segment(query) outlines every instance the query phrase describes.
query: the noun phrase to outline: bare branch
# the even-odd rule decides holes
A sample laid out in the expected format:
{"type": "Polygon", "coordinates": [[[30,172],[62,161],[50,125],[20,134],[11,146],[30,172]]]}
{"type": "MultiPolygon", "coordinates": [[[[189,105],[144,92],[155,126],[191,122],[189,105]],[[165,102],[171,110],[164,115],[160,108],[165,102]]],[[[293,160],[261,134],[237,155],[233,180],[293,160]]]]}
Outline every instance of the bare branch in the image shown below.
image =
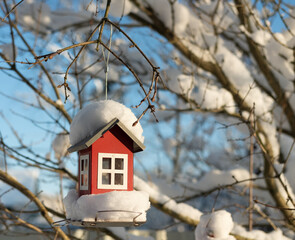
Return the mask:
{"type": "MultiPolygon", "coordinates": [[[[45,207],[37,197],[28,189],[20,183],[17,180],[6,173],[4,171],[0,170],[0,179],[7,184],[15,188],[35,203],[36,205],[40,210],[42,215],[51,227],[52,223],[53,225],[53,221],[52,219],[49,215],[47,210],[45,207]]],[[[68,236],[58,227],[54,227],[54,225],[52,228],[62,239],[69,240],[68,236]]]]}

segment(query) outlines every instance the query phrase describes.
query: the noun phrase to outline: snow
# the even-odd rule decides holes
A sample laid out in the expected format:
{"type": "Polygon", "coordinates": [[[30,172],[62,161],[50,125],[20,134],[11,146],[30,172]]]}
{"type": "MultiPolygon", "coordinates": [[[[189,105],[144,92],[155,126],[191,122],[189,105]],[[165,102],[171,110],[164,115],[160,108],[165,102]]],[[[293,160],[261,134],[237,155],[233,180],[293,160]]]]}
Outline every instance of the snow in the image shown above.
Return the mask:
{"type": "Polygon", "coordinates": [[[181,34],[185,31],[190,19],[189,20],[190,13],[187,7],[186,7],[182,4],[176,1],[172,6],[169,2],[170,1],[162,0],[150,0],[146,2],[157,14],[159,18],[164,24],[166,26],[170,29],[172,30],[173,21],[172,20],[172,7],[173,5],[174,15],[174,31],[179,34],[181,34]]]}
{"type": "MultiPolygon", "coordinates": [[[[133,4],[128,0],[116,0],[118,1],[113,1],[110,7],[109,13],[114,17],[119,17],[127,15],[131,12],[133,8],[133,4]]],[[[105,0],[103,2],[102,0],[101,6],[104,10],[105,9],[107,1],[105,0]]],[[[94,5],[96,4],[94,3],[93,3],[94,5]]]]}
{"type": "MultiPolygon", "coordinates": [[[[246,238],[258,240],[290,240],[289,238],[285,237],[280,229],[269,233],[258,230],[248,231],[240,225],[233,222],[231,214],[225,210],[221,210],[208,214],[203,214],[197,209],[187,204],[183,203],[178,204],[171,198],[164,194],[162,189],[158,188],[158,184],[156,185],[150,182],[147,182],[136,176],[134,176],[134,186],[135,188],[149,193],[150,198],[160,204],[162,204],[172,212],[193,219],[197,222],[199,222],[195,231],[195,240],[233,240],[235,239],[230,233],[239,235],[246,238]]],[[[240,181],[249,177],[249,173],[244,169],[235,169],[230,171],[225,175],[221,173],[216,175],[216,171],[211,172],[204,176],[204,178],[198,182],[193,184],[195,188],[204,190],[229,183],[236,182],[231,176],[235,176],[236,179],[240,181]]],[[[259,193],[258,199],[260,199],[263,194],[259,186],[257,193],[259,193]]],[[[244,183],[238,184],[238,186],[244,187],[248,185],[248,181],[244,183]]],[[[170,193],[173,192],[171,185],[170,193]]],[[[255,181],[256,185],[260,181],[255,181]]]]}
{"type": "MultiPolygon", "coordinates": [[[[261,125],[263,126],[264,130],[267,135],[267,137],[272,146],[273,152],[273,154],[275,158],[279,157],[280,152],[280,148],[279,141],[278,142],[276,127],[275,122],[270,123],[266,122],[262,122],[261,125]]],[[[263,135],[261,134],[259,134],[260,139],[261,137],[261,142],[264,143],[265,143],[265,139],[263,135]]]]}
{"type": "Polygon", "coordinates": [[[98,79],[97,79],[93,80],[93,82],[95,87],[95,91],[99,94],[103,92],[104,90],[104,88],[102,80],[98,79]]]}
{"type": "Polygon", "coordinates": [[[114,191],[102,194],[88,195],[83,195],[79,197],[76,190],[71,190],[64,199],[64,203],[66,211],[66,215],[67,219],[87,221],[92,222],[96,219],[99,221],[103,220],[112,221],[118,221],[122,220],[123,221],[127,219],[132,222],[135,217],[135,222],[146,222],[146,212],[150,207],[149,197],[147,193],[142,191],[114,191]]]}
{"type": "MultiPolygon", "coordinates": [[[[29,29],[38,31],[39,33],[48,34],[52,30],[60,29],[71,24],[74,24],[83,21],[91,19],[93,15],[93,12],[87,11],[80,11],[79,7],[77,12],[75,12],[67,6],[62,6],[58,11],[52,11],[49,5],[44,2],[36,1],[24,1],[21,5],[17,12],[20,24],[22,24],[25,30],[29,29]],[[37,21],[41,24],[36,24],[37,21]]],[[[88,26],[83,29],[79,30],[85,31],[90,30],[88,26]]],[[[71,6],[71,4],[68,5],[71,6]]]]}
{"type": "Polygon", "coordinates": [[[290,7],[289,12],[290,10],[289,14],[290,12],[290,17],[288,17],[285,19],[285,23],[288,25],[288,29],[294,34],[295,26],[295,22],[293,17],[291,16],[294,16],[295,12],[295,11],[292,7],[291,9],[290,7]]]}
{"type": "Polygon", "coordinates": [[[210,214],[202,215],[199,223],[195,231],[195,240],[214,240],[232,240],[236,239],[234,237],[229,235],[229,234],[234,226],[232,218],[230,213],[224,210],[219,210],[221,211],[217,211],[210,214]]]}
{"type": "Polygon", "coordinates": [[[46,29],[40,26],[44,25],[47,25],[52,24],[51,11],[49,5],[45,3],[42,3],[33,1],[29,2],[25,1],[21,6],[21,8],[18,8],[18,16],[20,20],[21,23],[25,26],[31,28],[41,28],[40,30],[44,30],[46,29]],[[38,27],[36,27],[36,20],[37,18],[40,23],[38,27]]]}
{"type": "Polygon", "coordinates": [[[159,203],[165,205],[165,208],[167,208],[171,210],[171,211],[181,215],[186,216],[198,222],[202,213],[198,210],[187,204],[183,203],[177,203],[177,202],[166,195],[165,195],[160,192],[150,184],[146,182],[140,178],[136,176],[134,176],[134,188],[138,189],[139,190],[144,191],[148,193],[150,197],[159,203]]]}
{"type": "Polygon", "coordinates": [[[58,101],[57,99],[55,103],[59,106],[63,106],[64,104],[62,100],[60,99],[58,99],[58,101]]]}
{"type": "MultiPolygon", "coordinates": [[[[290,84],[288,84],[287,80],[292,81],[294,76],[293,68],[292,64],[290,64],[293,60],[293,52],[292,50],[287,48],[272,38],[269,41],[265,48],[265,54],[267,58],[267,59],[278,72],[280,72],[285,79],[280,78],[280,86],[284,88],[284,89],[287,87],[286,91],[287,90],[292,91],[294,87],[290,84]],[[289,90],[288,87],[289,86],[289,90]]],[[[276,34],[276,38],[277,38],[284,44],[286,44],[286,41],[284,37],[280,34],[276,34]]]]}
{"type": "Polygon", "coordinates": [[[294,48],[295,46],[295,37],[292,37],[289,41],[288,39],[287,46],[290,48],[294,48]]]}
{"type": "MultiPolygon", "coordinates": [[[[219,186],[224,186],[232,184],[237,187],[243,188],[248,187],[249,183],[248,179],[251,177],[248,170],[244,168],[238,167],[240,168],[235,168],[230,170],[224,171],[219,170],[215,169],[210,171],[206,173],[196,182],[192,184],[186,184],[197,192],[202,193],[221,187],[219,186]],[[241,183],[237,183],[237,181],[240,182],[241,183]]],[[[268,191],[261,190],[266,188],[264,179],[260,179],[255,181],[256,187],[253,192],[254,196],[261,200],[266,201],[271,204],[274,204],[270,195],[268,191]]],[[[253,178],[259,177],[257,175],[253,174],[253,178]]]]}
{"type": "Polygon", "coordinates": [[[65,133],[59,133],[55,138],[52,143],[52,148],[55,154],[55,158],[59,160],[64,156],[67,154],[67,149],[69,148],[70,144],[70,142],[69,135],[65,133]]]}
{"type": "Polygon", "coordinates": [[[264,46],[266,45],[269,40],[270,40],[271,36],[268,32],[262,30],[258,30],[252,33],[251,34],[252,40],[259,44],[259,45],[264,46]]]}
{"type": "MultiPolygon", "coordinates": [[[[291,199],[295,200],[294,188],[290,187],[295,185],[293,181],[292,186],[288,180],[293,178],[291,177],[289,172],[288,176],[287,176],[283,174],[281,175],[281,179],[286,188],[288,192],[287,193],[281,182],[277,179],[275,179],[277,187],[278,187],[278,191],[279,191],[283,199],[286,199],[286,205],[290,208],[294,208],[293,202],[289,200],[291,199]]],[[[290,166],[294,165],[294,163],[290,166]]]]}
{"type": "MultiPolygon", "coordinates": [[[[221,171],[216,169],[211,171],[207,173],[200,179],[195,188],[201,191],[205,191],[210,190],[218,186],[226,185],[235,183],[237,179],[237,181],[242,181],[248,179],[249,179],[249,171],[243,168],[238,168],[226,171],[221,171]]],[[[248,181],[243,183],[239,183],[239,185],[248,185],[248,181]]]]}
{"type": "MultiPolygon", "coordinates": [[[[273,120],[272,110],[274,104],[274,100],[262,91],[254,82],[251,71],[247,67],[243,62],[242,59],[237,56],[227,48],[225,43],[220,42],[216,56],[218,61],[222,68],[225,74],[238,90],[240,95],[247,104],[247,105],[251,107],[255,105],[255,114],[257,118],[260,118],[264,131],[270,141],[275,157],[279,156],[279,146],[276,133],[276,126],[273,120]]],[[[268,56],[270,51],[272,51],[278,59],[278,53],[274,53],[273,48],[277,49],[274,45],[268,52],[268,56]]],[[[281,63],[278,62],[274,65],[276,66],[280,65],[281,70],[283,68],[281,63]]],[[[281,50],[282,55],[285,51],[281,50]]],[[[280,78],[281,82],[285,79],[280,78]]]]}
{"type": "MultiPolygon", "coordinates": [[[[12,61],[13,61],[13,45],[11,44],[2,44],[4,45],[0,45],[0,49],[2,53],[5,57],[7,60],[12,61]]],[[[15,45],[15,55],[17,55],[17,48],[15,45]]]]}
{"type": "Polygon", "coordinates": [[[144,140],[143,134],[143,130],[139,122],[136,126],[131,126],[137,119],[130,109],[123,105],[119,103],[112,100],[104,100],[102,101],[94,102],[88,105],[78,112],[74,118],[71,124],[70,131],[70,141],[71,145],[74,145],[85,138],[91,136],[94,132],[103,127],[108,123],[115,118],[118,118],[142,143],[144,140]]]}
{"type": "Polygon", "coordinates": [[[295,169],[295,147],[291,148],[293,143],[294,139],[286,135],[282,134],[281,133],[280,140],[281,152],[285,159],[289,156],[287,155],[290,154],[287,164],[285,176],[288,180],[293,190],[295,191],[295,175],[293,169],[295,169]]]}
{"type": "Polygon", "coordinates": [[[182,74],[179,70],[175,69],[168,69],[163,72],[164,80],[165,78],[166,82],[167,87],[172,91],[178,94],[186,95],[188,97],[196,100],[200,104],[203,109],[218,109],[223,108],[227,111],[231,113],[235,112],[236,109],[234,101],[231,94],[227,90],[223,88],[219,88],[216,86],[195,77],[196,76],[182,74]],[[194,89],[198,89],[196,91],[192,92],[194,89]]]}
{"type": "MultiPolygon", "coordinates": [[[[21,8],[18,8],[18,16],[22,25],[27,29],[31,29],[45,33],[49,33],[50,30],[60,29],[66,26],[87,20],[90,20],[96,12],[96,3],[95,1],[91,3],[86,12],[84,7],[83,9],[76,7],[77,13],[70,9],[71,4],[67,3],[60,7],[60,9],[56,11],[51,10],[49,4],[43,2],[35,1],[26,1],[21,4],[21,8]],[[42,23],[37,26],[36,22],[42,23]]],[[[131,2],[127,0],[120,0],[116,1],[113,1],[110,8],[110,14],[114,17],[120,17],[128,14],[132,11],[136,12],[137,10],[131,2]]],[[[106,0],[100,2],[100,9],[105,10],[106,4],[106,0]]],[[[80,29],[80,31],[88,31],[89,27],[85,27],[84,29],[80,29]]]]}
{"type": "Polygon", "coordinates": [[[184,94],[189,96],[194,86],[194,77],[192,76],[181,74],[181,72],[176,69],[169,69],[164,72],[164,76],[166,77],[168,87],[173,91],[180,94],[184,94]]]}
{"type": "Polygon", "coordinates": [[[232,96],[226,89],[222,88],[218,88],[217,86],[213,85],[200,81],[199,80],[196,84],[198,91],[194,96],[196,100],[201,106],[202,108],[210,110],[215,109],[220,109],[224,108],[227,112],[232,113],[234,113],[236,109],[234,101],[232,96]]]}
{"type": "Polygon", "coordinates": [[[260,230],[253,230],[249,232],[244,228],[242,226],[238,225],[235,224],[233,229],[232,232],[232,233],[237,234],[249,239],[262,240],[291,240],[291,239],[284,236],[281,230],[282,229],[278,229],[269,233],[266,233],[260,230]]]}
{"type": "MultiPolygon", "coordinates": [[[[2,181],[0,181],[0,204],[4,204],[8,206],[13,207],[21,208],[25,205],[31,201],[24,195],[10,186],[6,184],[2,181]]],[[[16,168],[11,168],[13,169],[8,169],[8,174],[13,177],[24,186],[34,193],[36,193],[35,192],[37,188],[37,182],[40,175],[40,173],[38,169],[34,168],[35,169],[29,168],[24,171],[24,169],[16,168]]]]}
{"type": "Polygon", "coordinates": [[[218,49],[217,56],[219,62],[223,70],[230,80],[235,86],[239,91],[240,95],[243,97],[251,108],[255,102],[255,107],[256,115],[266,117],[265,115],[272,109],[273,104],[273,100],[265,94],[261,92],[259,88],[255,87],[253,84],[254,81],[249,70],[246,67],[240,58],[230,51],[224,46],[221,44],[218,49]]]}

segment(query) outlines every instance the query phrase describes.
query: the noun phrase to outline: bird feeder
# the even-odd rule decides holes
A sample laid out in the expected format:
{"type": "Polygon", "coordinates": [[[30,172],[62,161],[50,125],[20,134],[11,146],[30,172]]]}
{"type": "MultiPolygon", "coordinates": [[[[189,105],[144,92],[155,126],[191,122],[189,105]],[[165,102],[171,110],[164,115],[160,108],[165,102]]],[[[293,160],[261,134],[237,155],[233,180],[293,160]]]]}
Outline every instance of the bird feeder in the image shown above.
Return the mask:
{"type": "Polygon", "coordinates": [[[69,153],[78,151],[79,161],[78,167],[79,185],[79,196],[86,194],[100,194],[116,190],[117,191],[133,191],[133,154],[144,150],[145,146],[116,118],[115,118],[91,136],[72,146],[68,149],[69,153]]]}
{"type": "MultiPolygon", "coordinates": [[[[147,193],[140,191],[134,191],[133,186],[133,159],[134,153],[143,151],[145,147],[135,134],[125,124],[116,117],[102,125],[95,131],[91,131],[91,133],[71,146],[68,150],[69,153],[78,152],[78,186],[77,191],[72,189],[64,199],[64,203],[66,210],[67,222],[74,225],[92,227],[131,226],[135,226],[143,224],[146,220],[146,212],[150,206],[149,198],[147,193]]],[[[95,120],[90,123],[100,122],[100,109],[107,111],[116,108],[122,115],[122,112],[127,112],[127,119],[132,116],[132,112],[124,106],[111,100],[106,100],[90,105],[89,108],[80,114],[79,125],[88,126],[87,122],[90,118],[95,120]],[[95,114],[95,118],[89,116],[95,114]]],[[[78,136],[84,132],[78,132],[78,136]]]]}

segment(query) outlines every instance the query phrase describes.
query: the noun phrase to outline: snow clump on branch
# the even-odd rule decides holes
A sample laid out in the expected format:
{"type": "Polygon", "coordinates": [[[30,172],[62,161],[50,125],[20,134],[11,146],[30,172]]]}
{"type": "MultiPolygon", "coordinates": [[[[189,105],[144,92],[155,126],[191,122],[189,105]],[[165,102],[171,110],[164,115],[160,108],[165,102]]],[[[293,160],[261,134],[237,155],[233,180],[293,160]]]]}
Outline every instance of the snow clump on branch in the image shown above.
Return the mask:
{"type": "Polygon", "coordinates": [[[65,133],[59,133],[54,139],[52,143],[52,148],[55,154],[55,158],[59,160],[64,156],[67,154],[67,150],[70,145],[69,135],[65,133]]]}
{"type": "Polygon", "coordinates": [[[234,237],[229,235],[229,234],[233,227],[234,226],[232,218],[230,213],[224,210],[219,210],[221,211],[217,211],[210,214],[202,215],[199,223],[195,231],[195,240],[207,240],[211,239],[218,240],[232,240],[236,239],[234,237]]]}

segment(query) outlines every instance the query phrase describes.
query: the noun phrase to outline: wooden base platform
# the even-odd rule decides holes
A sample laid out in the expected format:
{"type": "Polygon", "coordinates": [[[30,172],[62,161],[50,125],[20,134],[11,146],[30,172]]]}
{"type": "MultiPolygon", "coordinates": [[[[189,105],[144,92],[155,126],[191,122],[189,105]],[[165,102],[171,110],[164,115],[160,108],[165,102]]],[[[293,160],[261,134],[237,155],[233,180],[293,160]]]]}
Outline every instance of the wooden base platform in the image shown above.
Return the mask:
{"type": "Polygon", "coordinates": [[[133,221],[133,219],[128,219],[124,220],[97,220],[92,221],[72,220],[67,220],[69,224],[76,225],[74,226],[91,227],[97,227],[95,228],[104,227],[124,227],[139,226],[145,223],[145,221],[133,221]]]}

